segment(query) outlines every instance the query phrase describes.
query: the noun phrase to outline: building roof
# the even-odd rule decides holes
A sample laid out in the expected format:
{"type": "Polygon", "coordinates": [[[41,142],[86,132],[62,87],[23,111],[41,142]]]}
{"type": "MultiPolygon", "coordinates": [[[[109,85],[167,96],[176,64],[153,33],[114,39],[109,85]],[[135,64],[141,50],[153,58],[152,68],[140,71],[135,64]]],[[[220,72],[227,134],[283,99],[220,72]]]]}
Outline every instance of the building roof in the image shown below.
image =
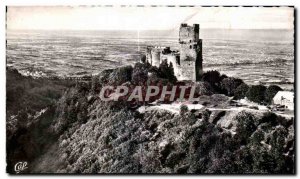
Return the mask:
{"type": "Polygon", "coordinates": [[[273,100],[281,100],[282,98],[282,97],[292,102],[294,101],[294,92],[288,91],[278,91],[278,93],[274,96],[273,100]]]}

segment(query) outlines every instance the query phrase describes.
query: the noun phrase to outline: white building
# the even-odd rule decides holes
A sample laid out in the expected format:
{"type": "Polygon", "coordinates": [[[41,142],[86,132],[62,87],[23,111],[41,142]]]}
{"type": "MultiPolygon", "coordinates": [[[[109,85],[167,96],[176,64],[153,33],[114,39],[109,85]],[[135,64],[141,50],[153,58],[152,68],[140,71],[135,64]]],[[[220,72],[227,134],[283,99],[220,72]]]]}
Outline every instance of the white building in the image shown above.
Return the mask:
{"type": "Polygon", "coordinates": [[[294,110],[294,92],[288,91],[280,91],[274,96],[273,101],[274,104],[284,105],[287,109],[294,110]]]}

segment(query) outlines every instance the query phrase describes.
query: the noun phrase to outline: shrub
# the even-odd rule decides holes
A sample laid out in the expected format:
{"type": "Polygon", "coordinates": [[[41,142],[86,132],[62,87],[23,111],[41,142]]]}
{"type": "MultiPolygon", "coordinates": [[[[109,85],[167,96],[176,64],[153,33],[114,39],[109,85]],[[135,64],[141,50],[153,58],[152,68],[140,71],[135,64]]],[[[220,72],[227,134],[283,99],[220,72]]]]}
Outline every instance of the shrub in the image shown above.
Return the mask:
{"type": "Polygon", "coordinates": [[[264,102],[264,98],[266,89],[266,87],[262,85],[254,85],[250,87],[246,94],[246,97],[250,100],[257,103],[262,103],[264,102]]]}
{"type": "Polygon", "coordinates": [[[249,90],[249,86],[247,84],[243,83],[239,85],[234,91],[234,98],[237,99],[241,99],[245,97],[248,90],[249,90]]]}
{"type": "Polygon", "coordinates": [[[278,91],[282,91],[282,88],[278,87],[280,86],[275,85],[271,85],[266,89],[265,94],[265,102],[268,102],[266,103],[271,104],[274,97],[276,95],[278,91]]]}
{"type": "Polygon", "coordinates": [[[180,114],[181,116],[187,113],[188,111],[188,107],[186,105],[182,104],[180,107],[180,114]]]}

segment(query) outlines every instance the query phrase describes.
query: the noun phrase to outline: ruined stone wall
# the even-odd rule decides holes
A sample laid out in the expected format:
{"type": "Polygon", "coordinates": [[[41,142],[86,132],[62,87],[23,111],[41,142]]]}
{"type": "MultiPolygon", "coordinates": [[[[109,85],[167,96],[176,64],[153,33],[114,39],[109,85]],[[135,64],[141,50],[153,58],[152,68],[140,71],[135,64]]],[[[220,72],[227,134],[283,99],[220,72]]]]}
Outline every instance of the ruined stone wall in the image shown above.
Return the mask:
{"type": "Polygon", "coordinates": [[[187,80],[192,80],[194,81],[199,79],[202,72],[202,42],[199,38],[199,25],[197,24],[192,25],[194,26],[189,26],[186,24],[181,24],[179,33],[180,53],[180,63],[181,67],[180,78],[178,79],[187,80]]]}
{"type": "Polygon", "coordinates": [[[152,62],[151,65],[154,66],[159,67],[160,63],[160,58],[161,52],[158,50],[152,50],[151,53],[152,62]]]}
{"type": "Polygon", "coordinates": [[[150,64],[152,65],[152,57],[151,50],[152,49],[148,48],[146,50],[146,61],[150,64]]]}
{"type": "Polygon", "coordinates": [[[202,68],[202,41],[199,37],[199,24],[194,24],[193,26],[189,26],[186,24],[181,24],[179,32],[179,39],[180,47],[179,54],[175,51],[171,51],[169,47],[148,47],[147,49],[146,58],[148,62],[153,66],[159,67],[160,63],[162,63],[166,59],[169,64],[172,63],[174,69],[174,73],[178,80],[189,80],[196,81],[200,80],[203,71],[202,68]]]}
{"type": "Polygon", "coordinates": [[[166,55],[161,55],[161,62],[165,61],[166,59],[169,65],[171,62],[174,70],[174,74],[177,78],[179,80],[190,80],[194,81],[196,80],[195,67],[195,61],[187,61],[183,64],[180,64],[180,58],[179,54],[170,54],[166,55]],[[177,56],[179,60],[177,62],[177,56]]]}
{"type": "Polygon", "coordinates": [[[178,80],[189,80],[196,81],[195,61],[186,61],[185,63],[181,64],[179,68],[178,69],[177,76],[176,76],[178,80]]]}
{"type": "Polygon", "coordinates": [[[192,25],[194,26],[189,26],[186,24],[181,24],[179,32],[179,42],[194,42],[192,41],[197,42],[199,38],[199,25],[197,24],[192,25]]]}

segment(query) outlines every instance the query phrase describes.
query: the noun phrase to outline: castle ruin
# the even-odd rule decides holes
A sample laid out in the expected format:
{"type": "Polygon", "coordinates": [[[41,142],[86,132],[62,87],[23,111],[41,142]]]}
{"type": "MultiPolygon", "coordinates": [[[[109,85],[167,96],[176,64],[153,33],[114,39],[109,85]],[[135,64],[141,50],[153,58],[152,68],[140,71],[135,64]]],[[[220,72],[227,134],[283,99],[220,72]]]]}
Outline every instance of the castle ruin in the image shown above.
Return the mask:
{"type": "Polygon", "coordinates": [[[171,63],[174,69],[174,73],[178,80],[186,80],[199,81],[203,71],[202,66],[202,39],[199,39],[199,24],[193,24],[193,26],[189,26],[186,24],[181,24],[179,31],[179,42],[180,46],[179,51],[173,51],[168,47],[161,47],[155,46],[147,47],[146,57],[146,61],[153,66],[159,66],[162,62],[166,60],[169,64],[171,63]]]}

